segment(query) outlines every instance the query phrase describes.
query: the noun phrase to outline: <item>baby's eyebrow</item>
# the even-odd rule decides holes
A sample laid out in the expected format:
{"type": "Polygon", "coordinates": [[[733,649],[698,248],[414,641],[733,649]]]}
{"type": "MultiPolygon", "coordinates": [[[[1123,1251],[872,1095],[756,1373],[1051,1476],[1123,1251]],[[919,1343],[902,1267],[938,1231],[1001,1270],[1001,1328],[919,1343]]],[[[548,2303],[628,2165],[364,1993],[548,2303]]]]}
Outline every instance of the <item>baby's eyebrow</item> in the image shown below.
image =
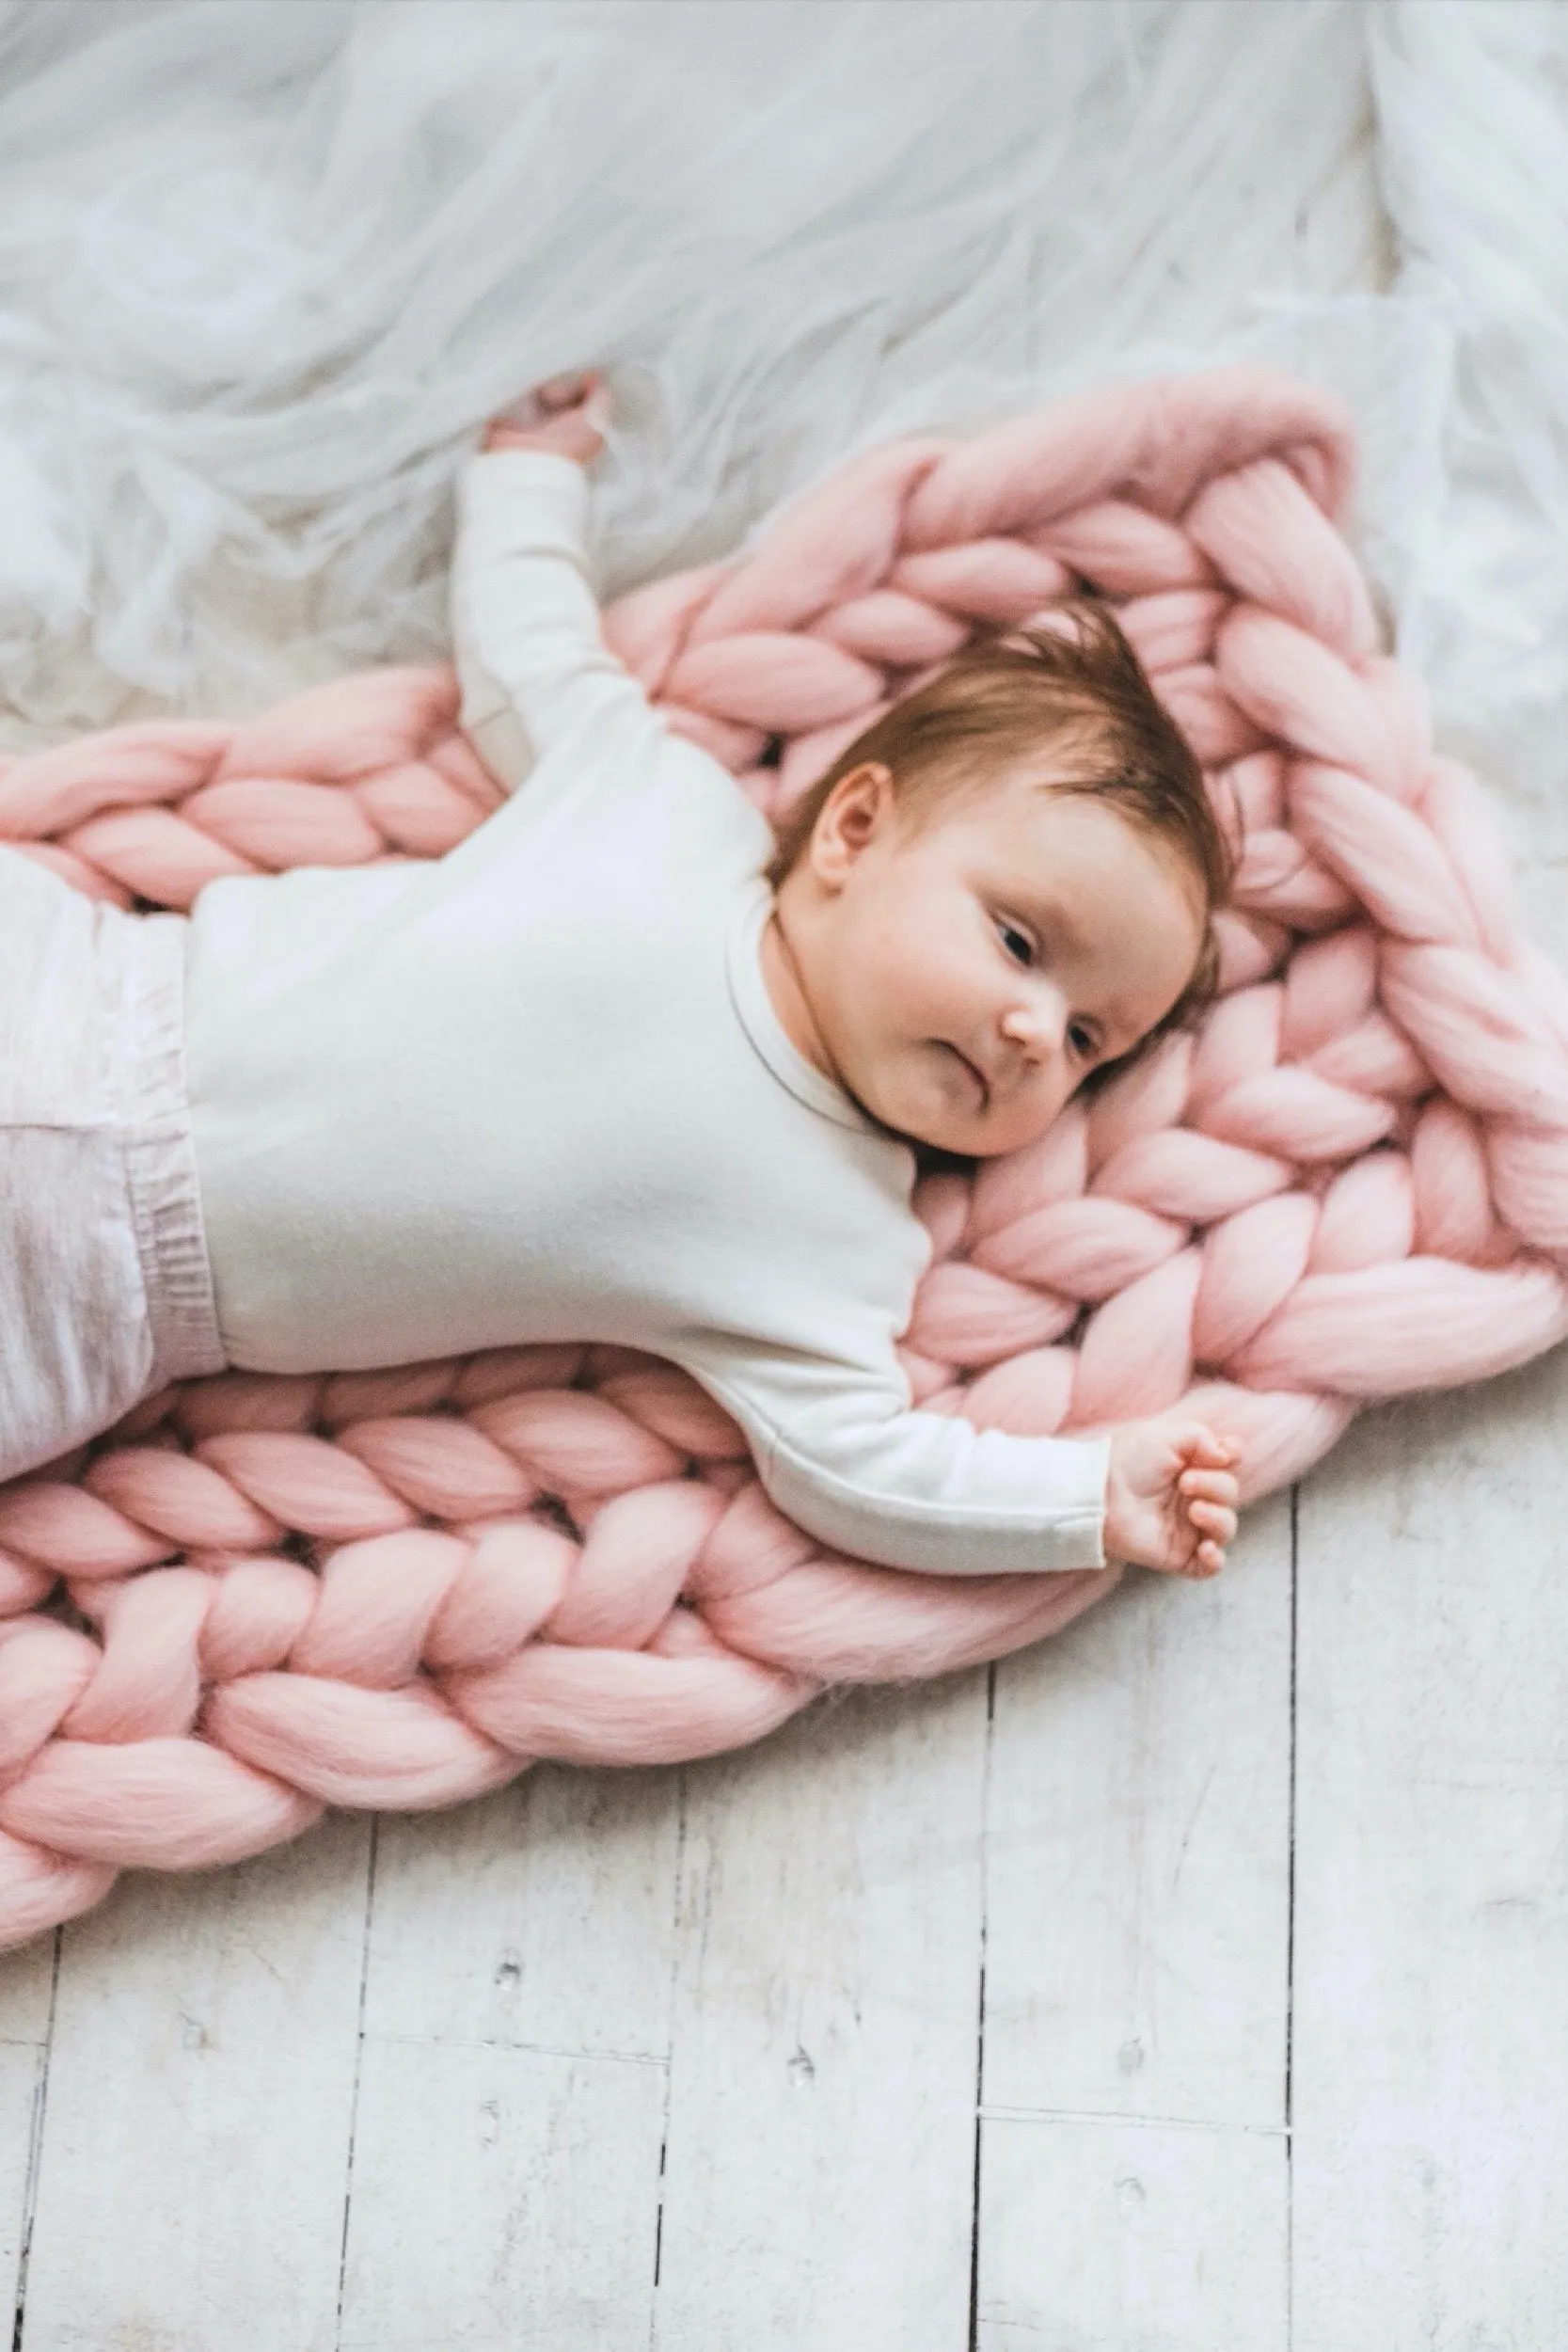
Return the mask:
{"type": "Polygon", "coordinates": [[[1051,885],[1024,883],[1020,888],[1020,911],[1039,930],[1048,930],[1072,953],[1082,956],[1089,952],[1089,943],[1081,925],[1063,899],[1051,885]]]}

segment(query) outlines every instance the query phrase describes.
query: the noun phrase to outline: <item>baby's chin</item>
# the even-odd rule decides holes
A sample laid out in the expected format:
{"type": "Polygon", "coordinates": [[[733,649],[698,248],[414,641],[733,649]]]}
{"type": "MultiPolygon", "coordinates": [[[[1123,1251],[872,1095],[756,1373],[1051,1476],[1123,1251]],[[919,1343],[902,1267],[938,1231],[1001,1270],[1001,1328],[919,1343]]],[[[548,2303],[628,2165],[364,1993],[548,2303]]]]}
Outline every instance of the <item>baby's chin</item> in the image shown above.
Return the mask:
{"type": "Polygon", "coordinates": [[[972,1124],[965,1126],[953,1122],[923,1121],[919,1126],[906,1125],[895,1129],[906,1141],[921,1150],[948,1158],[974,1161],[1004,1157],[1038,1140],[1043,1130],[1035,1128],[1025,1133],[998,1135],[995,1131],[972,1124]]]}

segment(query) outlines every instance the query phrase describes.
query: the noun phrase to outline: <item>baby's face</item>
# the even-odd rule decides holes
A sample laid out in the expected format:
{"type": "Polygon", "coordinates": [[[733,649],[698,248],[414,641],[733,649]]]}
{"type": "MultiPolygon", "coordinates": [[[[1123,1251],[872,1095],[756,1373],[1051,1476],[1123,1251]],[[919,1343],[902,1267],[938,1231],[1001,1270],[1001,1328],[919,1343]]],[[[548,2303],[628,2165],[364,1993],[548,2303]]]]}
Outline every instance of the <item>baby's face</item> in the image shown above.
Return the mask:
{"type": "Polygon", "coordinates": [[[1052,791],[1035,780],[1012,779],[957,799],[912,828],[897,809],[886,770],[865,770],[863,788],[834,791],[804,860],[781,891],[781,916],[813,1028],[816,1056],[879,1122],[911,1138],[960,1155],[1004,1154],[1041,1136],[1082,1081],[1100,1064],[1127,1053],[1170,1010],[1191,979],[1205,934],[1200,890],[1177,855],[1097,799],[1052,791]]]}

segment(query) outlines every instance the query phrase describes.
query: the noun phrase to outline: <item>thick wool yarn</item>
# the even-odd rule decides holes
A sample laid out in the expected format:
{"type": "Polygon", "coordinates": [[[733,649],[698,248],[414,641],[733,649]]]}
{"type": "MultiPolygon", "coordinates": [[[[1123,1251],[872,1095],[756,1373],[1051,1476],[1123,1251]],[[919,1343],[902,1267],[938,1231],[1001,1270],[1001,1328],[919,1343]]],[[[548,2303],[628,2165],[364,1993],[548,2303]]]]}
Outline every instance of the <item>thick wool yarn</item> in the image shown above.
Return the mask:
{"type": "MultiPolygon", "coordinates": [[[[1322,1455],[1362,1400],[1476,1378],[1525,1360],[1568,1332],[1568,999],[1555,971],[1515,929],[1497,837],[1475,783],[1430,748],[1420,695],[1380,654],[1366,586],[1333,524],[1349,486],[1351,436],[1331,399],[1275,375],[1234,371],[1094,393],[958,444],[931,439],[877,451],[788,510],[750,555],[640,591],[610,612],[606,633],[676,727],[710,748],[776,814],[887,704],[988,622],[1016,623],[1085,585],[1109,596],[1243,841],[1234,909],[1224,917],[1224,994],[1196,1037],[1177,1039],[1014,1158],[926,1180],[919,1200],[936,1246],[907,1340],[917,1400],[1023,1434],[1082,1429],[1189,1401],[1245,1438],[1247,1491],[1277,1486],[1322,1455]]],[[[540,1756],[620,1764],[696,1756],[758,1738],[831,1682],[926,1676],[1001,1654],[1058,1629],[1111,1587],[1117,1572],[974,1580],[903,1575],[829,1556],[767,1504],[734,1424],[680,1375],[624,1350],[553,1346],[319,1380],[228,1375],[150,1400],[103,1444],[0,1495],[0,1941],[16,1942],[94,1903],[122,1866],[190,1868],[247,1855],[304,1829],[326,1804],[427,1808],[497,1786],[540,1756]]],[[[8,763],[0,772],[0,834],[103,898],[182,907],[219,874],[441,853],[499,797],[456,728],[452,676],[432,669],[346,679],[247,724],[138,724],[8,763]]]]}

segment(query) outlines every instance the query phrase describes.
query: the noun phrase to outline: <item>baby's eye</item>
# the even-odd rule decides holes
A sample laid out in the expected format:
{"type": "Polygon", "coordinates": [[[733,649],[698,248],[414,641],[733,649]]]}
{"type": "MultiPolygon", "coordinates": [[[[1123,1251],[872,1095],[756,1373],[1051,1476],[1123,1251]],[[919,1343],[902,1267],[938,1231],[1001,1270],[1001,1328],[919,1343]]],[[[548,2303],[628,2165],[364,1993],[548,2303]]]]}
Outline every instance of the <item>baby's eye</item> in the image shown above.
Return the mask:
{"type": "Polygon", "coordinates": [[[1069,1026],[1068,1039],[1070,1049],[1076,1057],[1085,1060],[1095,1059],[1098,1049],[1098,1041],[1094,1031],[1082,1023],[1074,1023],[1069,1026]]]}
{"type": "Polygon", "coordinates": [[[1028,935],[1005,919],[998,919],[997,926],[998,935],[1006,953],[1016,961],[1024,966],[1031,965],[1035,959],[1034,946],[1028,935]]]}

